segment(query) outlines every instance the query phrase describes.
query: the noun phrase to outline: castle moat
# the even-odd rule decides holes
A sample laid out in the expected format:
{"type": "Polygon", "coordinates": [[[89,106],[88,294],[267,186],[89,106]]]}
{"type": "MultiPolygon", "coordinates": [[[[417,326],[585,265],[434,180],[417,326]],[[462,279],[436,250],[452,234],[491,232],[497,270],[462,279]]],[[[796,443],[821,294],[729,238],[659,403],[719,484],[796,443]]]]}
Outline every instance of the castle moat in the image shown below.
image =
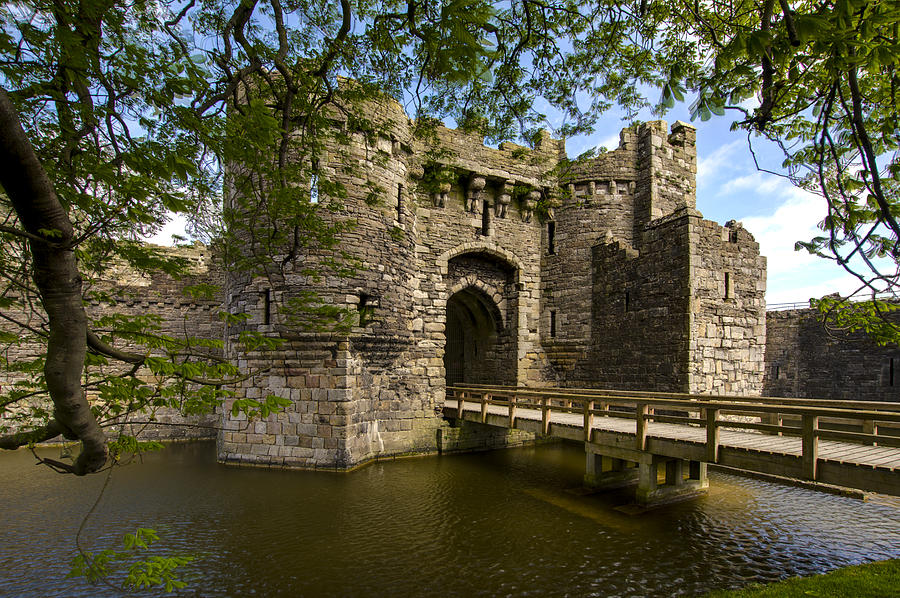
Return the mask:
{"type": "MultiPolygon", "coordinates": [[[[87,551],[115,547],[123,534],[137,527],[154,527],[160,534],[159,550],[195,554],[183,596],[696,596],[711,590],[818,573],[860,562],[900,557],[900,500],[862,500],[712,472],[709,496],[644,512],[628,507],[628,493],[583,494],[584,454],[582,446],[560,444],[482,453],[378,462],[349,473],[305,472],[223,466],[215,462],[215,447],[209,442],[172,445],[134,465],[116,468],[95,512],[86,524],[81,539],[87,551]]],[[[36,466],[30,452],[0,453],[0,500],[4,506],[0,566],[0,596],[114,596],[118,592],[66,577],[78,528],[105,483],[105,475],[79,480],[36,466]]],[[[42,449],[51,458],[59,449],[42,449]]]]}

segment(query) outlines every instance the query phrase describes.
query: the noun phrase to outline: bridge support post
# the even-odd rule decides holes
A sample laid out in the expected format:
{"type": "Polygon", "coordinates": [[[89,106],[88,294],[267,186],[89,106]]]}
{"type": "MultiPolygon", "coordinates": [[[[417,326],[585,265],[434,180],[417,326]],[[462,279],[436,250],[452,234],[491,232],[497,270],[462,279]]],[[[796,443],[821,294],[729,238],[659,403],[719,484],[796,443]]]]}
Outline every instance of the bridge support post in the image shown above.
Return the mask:
{"type": "Polygon", "coordinates": [[[699,461],[689,461],[689,474],[688,479],[693,481],[695,480],[703,483],[704,487],[708,487],[707,471],[707,463],[699,461]]]}
{"type": "Polygon", "coordinates": [[[692,498],[704,494],[708,491],[708,480],[706,474],[706,464],[700,462],[666,458],[658,455],[648,455],[639,465],[639,471],[638,486],[636,490],[636,501],[643,506],[653,506],[675,502],[692,498]],[[665,471],[664,482],[660,484],[660,464],[665,464],[665,471]]]}
{"type": "Polygon", "coordinates": [[[614,489],[634,484],[638,478],[639,469],[629,462],[623,459],[611,457],[597,452],[595,447],[586,443],[586,472],[584,478],[584,485],[589,488],[596,489],[614,489]]]}

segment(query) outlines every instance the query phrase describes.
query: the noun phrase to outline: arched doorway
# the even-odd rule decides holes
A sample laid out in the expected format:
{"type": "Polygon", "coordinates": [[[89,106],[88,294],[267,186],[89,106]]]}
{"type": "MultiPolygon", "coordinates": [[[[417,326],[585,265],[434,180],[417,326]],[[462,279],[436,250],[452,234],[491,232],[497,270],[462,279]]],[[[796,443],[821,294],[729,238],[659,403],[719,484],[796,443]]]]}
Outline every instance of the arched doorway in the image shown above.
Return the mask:
{"type": "Polygon", "coordinates": [[[505,326],[499,308],[486,293],[475,287],[467,287],[453,294],[447,302],[446,339],[444,362],[448,385],[466,383],[507,385],[515,383],[516,374],[515,359],[515,337],[511,326],[505,326]]]}

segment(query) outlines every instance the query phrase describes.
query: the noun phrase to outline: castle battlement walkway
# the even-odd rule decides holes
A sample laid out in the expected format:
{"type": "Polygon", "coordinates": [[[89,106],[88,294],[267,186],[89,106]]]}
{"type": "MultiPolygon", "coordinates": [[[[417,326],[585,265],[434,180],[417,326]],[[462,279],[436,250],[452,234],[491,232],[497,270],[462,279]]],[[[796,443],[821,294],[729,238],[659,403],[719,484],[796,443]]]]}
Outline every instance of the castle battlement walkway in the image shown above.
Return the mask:
{"type": "Polygon", "coordinates": [[[525,431],[544,436],[584,442],[587,454],[586,483],[598,487],[616,487],[637,481],[637,500],[643,503],[664,502],[707,489],[706,465],[711,463],[738,469],[900,496],[900,403],[857,402],[804,399],[717,396],[625,391],[459,385],[448,387],[444,411],[448,418],[525,431]],[[663,483],[661,466],[665,466],[663,483]]]}

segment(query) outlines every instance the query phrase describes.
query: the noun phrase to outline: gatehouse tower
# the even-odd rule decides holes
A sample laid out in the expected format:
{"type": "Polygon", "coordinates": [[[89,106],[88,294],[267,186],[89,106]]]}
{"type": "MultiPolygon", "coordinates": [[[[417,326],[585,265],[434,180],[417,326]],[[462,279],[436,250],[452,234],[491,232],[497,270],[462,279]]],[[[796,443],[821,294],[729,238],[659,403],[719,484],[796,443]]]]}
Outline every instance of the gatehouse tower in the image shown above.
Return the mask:
{"type": "MultiPolygon", "coordinates": [[[[543,134],[530,149],[506,142],[493,149],[471,134],[441,127],[425,140],[413,135],[413,125],[398,104],[388,100],[372,104],[370,115],[380,133],[355,131],[351,122],[337,122],[343,141],[330,144],[318,164],[323,176],[344,186],[343,210],[333,215],[355,223],[342,234],[340,247],[361,266],[347,276],[314,281],[299,265],[276,278],[228,275],[225,307],[252,315],[244,326],[283,339],[279,348],[230,355],[238,364],[266,370],[235,388],[238,397],[284,396],[292,402],[285,411],[248,425],[225,410],[218,442],[219,460],[274,466],[347,469],[379,457],[435,452],[447,441],[495,446],[522,440],[512,432],[485,431],[482,437],[465,440],[442,419],[446,384],[544,385],[749,394],[761,392],[765,339],[765,264],[751,235],[734,222],[723,227],[703,219],[695,206],[696,151],[694,129],[685,123],[649,122],[622,130],[619,147],[582,163],[567,163],[564,142],[543,134]],[[312,290],[326,303],[356,313],[352,328],[341,332],[300,330],[281,320],[273,305],[312,290]]],[[[228,335],[239,334],[243,327],[229,327],[228,335]]]]}

